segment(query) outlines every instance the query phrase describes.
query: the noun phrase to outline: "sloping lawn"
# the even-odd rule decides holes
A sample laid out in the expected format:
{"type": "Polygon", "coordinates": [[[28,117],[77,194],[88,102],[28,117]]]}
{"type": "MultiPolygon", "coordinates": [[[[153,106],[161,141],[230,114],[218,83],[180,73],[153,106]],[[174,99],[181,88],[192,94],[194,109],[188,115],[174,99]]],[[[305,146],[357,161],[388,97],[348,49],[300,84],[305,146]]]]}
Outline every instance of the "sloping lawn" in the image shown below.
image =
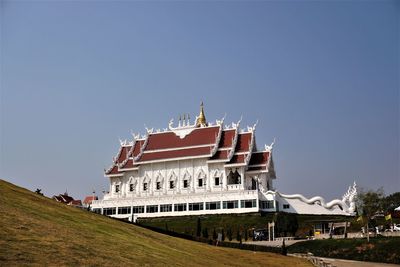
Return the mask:
{"type": "Polygon", "coordinates": [[[93,266],[262,266],[311,266],[308,262],[304,260],[270,253],[264,253],[217,247],[163,235],[155,232],[75,208],[69,207],[4,181],[0,179],[0,266],[21,266],[25,265],[44,266],[78,266],[82,265],[93,266]]]}

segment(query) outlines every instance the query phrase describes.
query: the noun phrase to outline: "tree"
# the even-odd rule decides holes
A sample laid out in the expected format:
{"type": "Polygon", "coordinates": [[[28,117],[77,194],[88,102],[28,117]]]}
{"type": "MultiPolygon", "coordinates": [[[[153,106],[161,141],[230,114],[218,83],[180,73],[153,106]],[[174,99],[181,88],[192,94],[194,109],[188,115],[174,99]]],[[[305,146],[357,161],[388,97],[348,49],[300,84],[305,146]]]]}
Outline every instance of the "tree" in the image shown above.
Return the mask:
{"type": "Polygon", "coordinates": [[[201,224],[200,217],[198,217],[197,221],[196,236],[199,237],[200,237],[201,233],[201,224]]]}
{"type": "Polygon", "coordinates": [[[225,233],[223,228],[222,231],[222,241],[225,241],[225,233]]]}
{"type": "Polygon", "coordinates": [[[394,209],[400,206],[400,192],[396,192],[384,198],[383,201],[382,206],[383,204],[383,209],[386,213],[393,212],[394,209]]]}
{"type": "Polygon", "coordinates": [[[209,237],[208,233],[208,229],[206,228],[204,228],[202,232],[203,237],[207,239],[209,237]]]}
{"type": "Polygon", "coordinates": [[[213,240],[216,240],[217,238],[217,234],[215,229],[214,227],[213,234],[213,240]]]}
{"type": "Polygon", "coordinates": [[[42,194],[41,189],[37,188],[35,191],[35,193],[43,196],[43,192],[42,194]]]}
{"type": "Polygon", "coordinates": [[[276,225],[275,223],[276,232],[281,236],[287,236],[288,232],[294,236],[298,228],[297,214],[279,212],[276,217],[276,225]]]}
{"type": "Polygon", "coordinates": [[[237,233],[236,238],[237,241],[241,242],[241,238],[242,240],[241,235],[241,234],[239,229],[237,229],[237,233]]]}
{"type": "Polygon", "coordinates": [[[357,200],[357,206],[358,210],[362,216],[363,222],[364,224],[365,222],[365,227],[367,234],[367,242],[369,242],[369,229],[368,227],[371,220],[374,215],[379,212],[382,212],[383,206],[384,193],[382,188],[379,189],[375,191],[371,190],[365,192],[361,191],[358,195],[357,200]]]}
{"type": "Polygon", "coordinates": [[[229,241],[232,241],[232,230],[230,226],[227,230],[227,236],[229,241]]]}
{"type": "Polygon", "coordinates": [[[285,243],[285,239],[283,238],[282,248],[281,252],[283,256],[284,254],[286,257],[287,253],[287,249],[285,243]]]}
{"type": "Polygon", "coordinates": [[[246,242],[248,239],[248,230],[247,228],[244,232],[244,238],[246,242]]]}

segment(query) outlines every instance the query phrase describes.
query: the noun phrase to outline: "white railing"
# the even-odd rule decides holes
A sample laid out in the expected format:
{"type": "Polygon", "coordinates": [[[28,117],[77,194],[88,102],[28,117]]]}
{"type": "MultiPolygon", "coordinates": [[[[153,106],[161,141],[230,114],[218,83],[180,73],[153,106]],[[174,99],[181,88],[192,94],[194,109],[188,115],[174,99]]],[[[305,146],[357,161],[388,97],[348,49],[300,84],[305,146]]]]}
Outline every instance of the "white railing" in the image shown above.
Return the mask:
{"type": "MultiPolygon", "coordinates": [[[[185,198],[191,199],[189,198],[204,197],[211,198],[215,196],[224,198],[225,197],[235,195],[239,196],[257,195],[259,191],[255,190],[242,190],[234,192],[226,191],[218,191],[214,192],[210,191],[206,192],[203,191],[191,192],[188,194],[179,194],[169,195],[165,194],[161,195],[144,194],[140,195],[128,196],[124,198],[118,196],[114,198],[108,198],[106,199],[93,201],[93,205],[100,205],[113,202],[124,201],[132,201],[136,202],[145,201],[152,199],[156,200],[157,202],[164,199],[168,200],[175,199],[173,200],[185,198]]],[[[241,186],[239,185],[231,185],[234,186],[241,186]]]]}
{"type": "Polygon", "coordinates": [[[228,184],[227,186],[228,190],[240,190],[241,188],[241,184],[228,184]]]}

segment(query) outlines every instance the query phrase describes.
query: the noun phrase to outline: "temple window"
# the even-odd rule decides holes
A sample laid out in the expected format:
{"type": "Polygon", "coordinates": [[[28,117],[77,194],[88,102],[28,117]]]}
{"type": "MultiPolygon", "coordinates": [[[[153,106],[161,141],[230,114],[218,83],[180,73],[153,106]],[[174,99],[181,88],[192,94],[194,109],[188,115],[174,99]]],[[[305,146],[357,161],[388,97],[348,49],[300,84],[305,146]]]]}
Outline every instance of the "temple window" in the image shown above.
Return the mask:
{"type": "Polygon", "coordinates": [[[274,201],[272,200],[268,200],[270,201],[260,201],[260,208],[263,209],[273,209],[274,207],[274,201]]]}
{"type": "Polygon", "coordinates": [[[214,182],[215,186],[219,186],[220,184],[220,178],[219,177],[215,177],[214,180],[214,182]]]}
{"type": "Polygon", "coordinates": [[[131,212],[131,207],[129,206],[125,206],[127,207],[118,207],[118,214],[130,214],[131,212]]]}
{"type": "Polygon", "coordinates": [[[203,187],[203,178],[199,178],[198,181],[198,185],[199,187],[203,187]]]}
{"type": "Polygon", "coordinates": [[[115,193],[119,193],[120,189],[120,185],[115,185],[115,193]]]}
{"type": "Polygon", "coordinates": [[[116,213],[116,207],[111,207],[109,208],[104,208],[103,211],[103,215],[115,215],[116,213]]]}
{"type": "Polygon", "coordinates": [[[129,184],[129,191],[132,192],[134,191],[134,184],[130,183],[132,184],[129,184]]]}
{"type": "Polygon", "coordinates": [[[227,177],[228,183],[229,184],[241,184],[241,177],[239,173],[236,168],[235,172],[230,171],[227,177]]]}
{"type": "Polygon", "coordinates": [[[144,213],[144,206],[133,206],[132,208],[132,212],[135,214],[140,213],[144,213]]]}
{"type": "Polygon", "coordinates": [[[206,210],[213,210],[220,209],[221,207],[221,202],[219,201],[215,202],[206,202],[206,210]]]}
{"type": "Polygon", "coordinates": [[[252,184],[251,188],[252,190],[256,190],[257,188],[257,182],[255,178],[252,178],[251,180],[252,184]]]}
{"type": "Polygon", "coordinates": [[[179,204],[174,204],[174,211],[186,211],[187,205],[186,203],[177,203],[179,204]]]}
{"type": "Polygon", "coordinates": [[[252,208],[256,207],[256,199],[251,199],[253,200],[241,200],[241,208],[252,208]]]}
{"type": "Polygon", "coordinates": [[[204,203],[202,202],[198,202],[196,203],[189,203],[189,211],[203,210],[204,208],[204,203]]]}
{"type": "Polygon", "coordinates": [[[158,211],[158,205],[147,205],[146,208],[146,213],[157,213],[158,211]]]}
{"type": "Polygon", "coordinates": [[[289,204],[283,204],[283,209],[289,209],[290,208],[289,204]]]}
{"type": "Polygon", "coordinates": [[[171,212],[172,210],[172,204],[164,204],[160,205],[160,212],[171,212]]]}
{"type": "Polygon", "coordinates": [[[175,186],[174,181],[170,181],[170,189],[173,189],[175,186]]]}
{"type": "Polygon", "coordinates": [[[143,183],[143,191],[147,191],[148,187],[148,183],[146,182],[147,183],[143,183]]]}
{"type": "Polygon", "coordinates": [[[223,201],[223,209],[233,209],[238,208],[238,200],[235,200],[231,201],[223,201]]]}
{"type": "Polygon", "coordinates": [[[160,190],[161,188],[161,182],[156,182],[156,190],[160,190]]]}
{"type": "Polygon", "coordinates": [[[188,188],[189,184],[187,179],[185,180],[183,180],[183,186],[184,188],[188,188]]]}

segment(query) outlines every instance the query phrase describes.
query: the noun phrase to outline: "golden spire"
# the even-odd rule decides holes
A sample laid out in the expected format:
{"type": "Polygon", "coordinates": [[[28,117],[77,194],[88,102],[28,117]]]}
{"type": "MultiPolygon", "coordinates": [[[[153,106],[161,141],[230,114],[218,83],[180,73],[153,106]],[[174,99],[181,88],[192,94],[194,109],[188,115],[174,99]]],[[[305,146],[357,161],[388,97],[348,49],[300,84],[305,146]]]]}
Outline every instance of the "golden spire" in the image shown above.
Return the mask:
{"type": "Polygon", "coordinates": [[[204,113],[203,102],[201,102],[200,109],[200,113],[198,117],[197,116],[196,126],[198,127],[203,126],[207,126],[206,118],[205,117],[204,113]]]}

